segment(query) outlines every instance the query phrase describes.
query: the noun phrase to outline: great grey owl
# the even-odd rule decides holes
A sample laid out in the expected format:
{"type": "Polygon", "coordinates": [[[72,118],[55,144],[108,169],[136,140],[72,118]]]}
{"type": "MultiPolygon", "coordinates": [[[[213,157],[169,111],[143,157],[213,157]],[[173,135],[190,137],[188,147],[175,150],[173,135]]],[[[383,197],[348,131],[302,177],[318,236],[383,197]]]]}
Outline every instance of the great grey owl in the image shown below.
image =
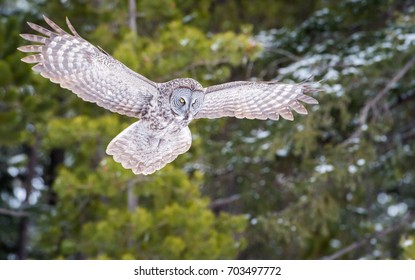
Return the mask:
{"type": "Polygon", "coordinates": [[[92,102],[102,107],[117,113],[141,119],[128,127],[112,140],[105,151],[125,168],[131,169],[136,174],[150,174],[162,168],[190,148],[192,139],[188,125],[193,119],[230,117],[254,119],[267,119],[278,120],[279,116],[289,120],[293,119],[291,109],[301,114],[307,114],[307,110],[299,101],[310,104],[318,104],[317,100],[304,94],[311,93],[316,90],[306,83],[296,84],[285,84],[274,82],[254,82],[242,81],[226,83],[205,88],[196,80],[188,78],[175,79],[164,83],[156,83],[133,71],[101,49],[94,46],[79,35],[67,19],[67,24],[72,34],[66,32],[45,16],[45,21],[53,30],[49,30],[35,24],[28,23],[32,29],[44,35],[20,34],[25,39],[38,44],[19,47],[19,51],[37,53],[23,58],[23,62],[36,64],[32,69],[51,81],[73,92],[85,101],[92,102]]]}

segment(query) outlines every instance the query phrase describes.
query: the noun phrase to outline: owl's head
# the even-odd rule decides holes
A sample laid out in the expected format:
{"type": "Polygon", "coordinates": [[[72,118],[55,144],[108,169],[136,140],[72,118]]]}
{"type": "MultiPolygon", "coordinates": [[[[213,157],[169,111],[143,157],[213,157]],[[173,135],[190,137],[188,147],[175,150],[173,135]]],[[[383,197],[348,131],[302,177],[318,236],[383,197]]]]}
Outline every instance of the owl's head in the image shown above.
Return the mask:
{"type": "Polygon", "coordinates": [[[179,87],[174,89],[171,95],[171,99],[170,99],[172,111],[177,115],[182,118],[186,120],[192,120],[194,115],[199,112],[203,103],[204,95],[204,91],[201,89],[193,89],[186,87],[179,87]]]}

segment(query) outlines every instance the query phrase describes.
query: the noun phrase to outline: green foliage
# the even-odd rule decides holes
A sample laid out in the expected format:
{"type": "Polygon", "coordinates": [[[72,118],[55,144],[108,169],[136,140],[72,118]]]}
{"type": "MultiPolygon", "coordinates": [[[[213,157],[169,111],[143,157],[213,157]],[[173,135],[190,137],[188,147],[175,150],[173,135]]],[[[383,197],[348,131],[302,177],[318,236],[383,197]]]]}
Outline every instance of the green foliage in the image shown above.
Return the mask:
{"type": "Polygon", "coordinates": [[[40,226],[44,231],[36,243],[50,254],[45,257],[70,258],[76,256],[103,259],[225,259],[234,257],[243,246],[244,240],[234,239],[233,235],[242,232],[245,226],[245,217],[224,214],[217,217],[207,208],[209,201],[200,197],[197,187],[199,179],[188,179],[185,173],[171,166],[166,167],[157,177],[142,178],[131,175],[111,160],[105,159],[100,165],[95,173],[87,173],[80,167],[70,169],[61,169],[54,185],[59,201],[56,212],[42,216],[40,226]],[[129,210],[125,204],[129,187],[133,187],[138,201],[138,207],[129,210]]]}
{"type": "Polygon", "coordinates": [[[403,258],[406,259],[414,260],[415,258],[415,239],[412,235],[411,237],[401,239],[400,244],[403,250],[403,258]]]}
{"type": "MultiPolygon", "coordinates": [[[[390,1],[345,1],[338,5],[330,5],[318,11],[295,29],[282,29],[269,32],[264,39],[271,42],[263,63],[273,62],[265,75],[283,80],[288,79],[300,80],[307,79],[310,74],[323,78],[322,86],[325,92],[318,95],[321,106],[305,119],[300,119],[295,129],[283,130],[279,126],[266,127],[265,131],[272,131],[266,138],[251,140],[249,150],[254,145],[262,152],[262,147],[275,151],[275,157],[260,158],[264,188],[277,188],[278,192],[267,192],[257,201],[270,201],[267,216],[263,216],[265,209],[261,208],[259,216],[253,216],[254,224],[248,232],[259,237],[247,249],[247,257],[260,258],[271,242],[276,245],[266,255],[278,258],[319,258],[362,239],[365,234],[391,227],[407,212],[412,213],[414,204],[413,169],[408,163],[413,154],[414,142],[413,135],[405,138],[402,131],[413,131],[400,124],[413,122],[413,103],[397,101],[411,92],[413,70],[409,71],[392,89],[390,95],[370,107],[368,123],[359,124],[363,107],[374,98],[414,55],[414,48],[408,37],[413,27],[413,15],[407,14],[407,10],[399,10],[399,5],[415,7],[405,0],[390,7],[390,1]],[[385,18],[385,12],[395,9],[394,16],[385,18]],[[357,140],[347,141],[355,132],[359,131],[357,140]],[[366,14],[375,9],[380,13],[366,14]],[[278,165],[277,175],[273,166],[278,165]],[[270,139],[273,134],[279,139],[270,139]]],[[[354,252],[341,257],[388,258],[401,258],[396,238],[391,237],[390,243],[385,238],[364,252],[354,252]]],[[[253,174],[259,171],[252,168],[252,179],[246,180],[248,171],[244,168],[239,175],[235,165],[235,179],[244,176],[248,194],[259,179],[253,174]]]]}
{"type": "MultiPolygon", "coordinates": [[[[182,259],[233,259],[246,244],[242,235],[247,221],[243,216],[222,213],[216,216],[209,207],[209,199],[203,198],[198,188],[203,180],[203,173],[196,170],[188,174],[172,164],[151,177],[137,177],[103,154],[107,143],[118,133],[129,125],[133,120],[106,112],[92,104],[88,104],[36,74],[20,61],[21,55],[15,48],[23,43],[18,34],[26,29],[24,21],[40,21],[40,14],[55,14],[63,9],[81,34],[92,38],[136,71],[159,80],[194,74],[203,81],[226,80],[232,68],[241,64],[245,58],[256,57],[261,47],[252,45],[250,30],[239,34],[228,32],[214,34],[208,38],[202,30],[182,23],[179,19],[183,16],[172,1],[166,4],[175,9],[165,10],[164,27],[156,28],[149,26],[155,35],[138,37],[126,28],[125,23],[117,21],[117,15],[125,16],[127,7],[104,1],[98,4],[83,4],[76,1],[61,2],[51,1],[34,7],[35,18],[29,15],[11,16],[0,22],[0,60],[0,110],[2,155],[10,160],[1,162],[2,199],[1,207],[31,209],[34,234],[30,236],[30,257],[37,258],[182,259]],[[208,76],[205,71],[217,66],[213,74],[208,76]],[[27,184],[27,179],[38,184],[27,184]],[[120,10],[109,10],[110,6],[120,10]]],[[[1,236],[2,243],[1,256],[7,258],[15,258],[17,239],[2,231],[1,236]]],[[[156,2],[141,2],[148,12],[149,22],[159,14],[160,8],[156,2]]],[[[19,222],[17,218],[0,216],[1,227],[17,230],[19,222]]],[[[64,25],[64,16],[54,18],[58,24],[64,25]]],[[[177,160],[178,167],[183,165],[188,161],[184,158],[177,160]]],[[[12,2],[6,3],[8,9],[17,11],[12,2]]],[[[198,148],[196,142],[192,149],[198,148]]]]}
{"type": "Polygon", "coordinates": [[[182,24],[180,21],[172,21],[158,32],[156,38],[137,37],[136,34],[128,33],[115,50],[114,55],[117,59],[126,62],[127,66],[145,75],[153,77],[157,80],[162,81],[179,77],[193,76],[203,83],[211,83],[216,81],[225,82],[229,77],[231,73],[231,68],[241,64],[244,59],[255,59],[261,49],[259,45],[255,44],[250,37],[251,31],[248,27],[246,33],[236,34],[233,32],[226,32],[213,35],[207,38],[205,34],[201,30],[191,26],[182,24]]]}
{"type": "Polygon", "coordinates": [[[15,215],[0,215],[0,258],[125,259],[315,259],[328,257],[351,244],[363,244],[339,258],[398,259],[414,259],[414,217],[415,197],[413,160],[414,154],[414,66],[383,94],[379,96],[392,79],[414,56],[414,4],[410,0],[310,1],[245,1],[193,1],[187,0],[137,1],[137,34],[128,27],[128,1],[30,1],[26,8],[19,7],[16,1],[1,1],[0,40],[0,207],[30,214],[28,220],[15,215]],[[135,71],[160,82],[179,77],[193,77],[206,86],[233,80],[277,79],[284,82],[301,82],[313,76],[323,90],[315,95],[321,105],[308,107],[309,116],[295,115],[295,122],[224,119],[194,121],[191,125],[193,141],[191,150],[152,176],[136,176],[104,154],[110,140],[135,120],[108,112],[79,98],[31,71],[16,48],[25,44],[18,34],[28,32],[27,20],[43,25],[41,14],[47,15],[63,27],[66,15],[81,35],[101,47],[135,71]],[[28,236],[28,247],[19,248],[23,236],[28,236]],[[362,123],[362,110],[369,108],[366,121],[362,123]],[[29,231],[22,231],[26,222],[29,231]]]}

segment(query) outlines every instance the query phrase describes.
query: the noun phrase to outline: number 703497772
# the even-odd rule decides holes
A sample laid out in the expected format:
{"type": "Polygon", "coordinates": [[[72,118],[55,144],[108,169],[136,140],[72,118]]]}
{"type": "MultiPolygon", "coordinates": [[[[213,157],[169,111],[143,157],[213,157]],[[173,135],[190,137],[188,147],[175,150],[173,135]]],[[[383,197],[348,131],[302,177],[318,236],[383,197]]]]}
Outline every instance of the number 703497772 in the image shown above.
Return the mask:
{"type": "Polygon", "coordinates": [[[240,266],[242,267],[226,267],[229,269],[228,274],[229,275],[282,275],[281,272],[281,267],[246,267],[240,266]]]}

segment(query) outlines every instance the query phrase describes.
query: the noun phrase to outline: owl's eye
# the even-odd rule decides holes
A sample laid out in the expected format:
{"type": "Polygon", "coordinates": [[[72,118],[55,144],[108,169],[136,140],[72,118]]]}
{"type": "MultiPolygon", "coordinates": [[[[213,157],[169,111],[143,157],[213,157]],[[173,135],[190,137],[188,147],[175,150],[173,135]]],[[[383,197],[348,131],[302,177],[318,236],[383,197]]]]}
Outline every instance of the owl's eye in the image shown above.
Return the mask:
{"type": "Polygon", "coordinates": [[[186,103],[184,99],[185,98],[181,98],[180,97],[179,102],[183,105],[186,103]]]}

